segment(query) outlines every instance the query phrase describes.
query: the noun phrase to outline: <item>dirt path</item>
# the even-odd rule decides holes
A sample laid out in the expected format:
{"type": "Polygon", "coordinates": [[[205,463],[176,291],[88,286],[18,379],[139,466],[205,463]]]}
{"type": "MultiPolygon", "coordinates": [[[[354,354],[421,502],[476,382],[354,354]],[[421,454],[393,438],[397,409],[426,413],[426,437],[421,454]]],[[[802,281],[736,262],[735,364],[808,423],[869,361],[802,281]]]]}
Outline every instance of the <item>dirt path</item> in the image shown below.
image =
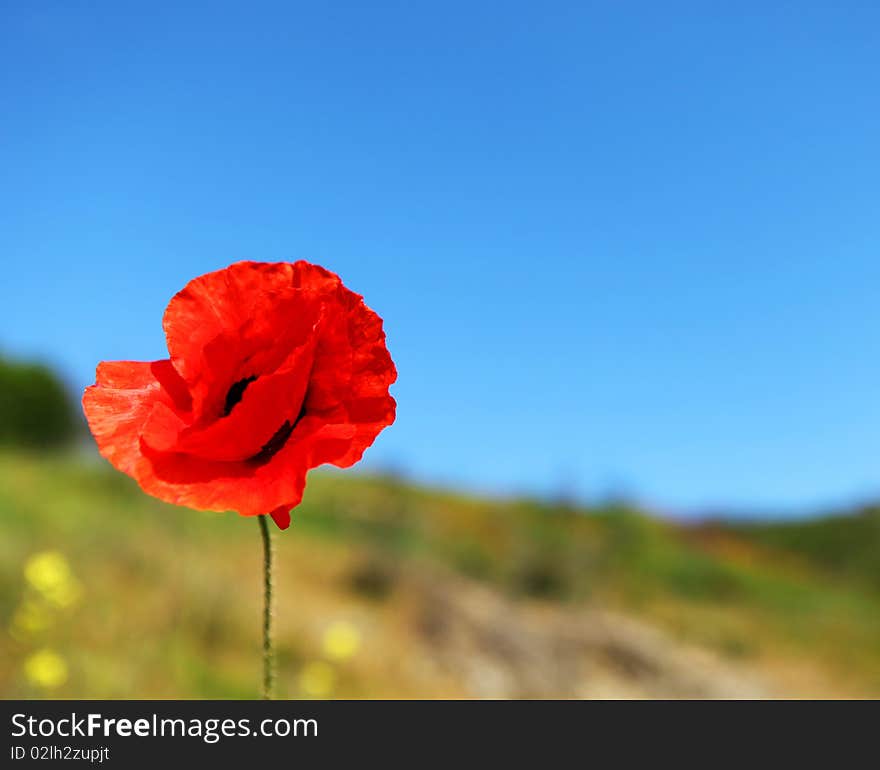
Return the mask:
{"type": "Polygon", "coordinates": [[[432,661],[437,673],[452,678],[471,696],[495,698],[762,698],[774,696],[773,689],[755,673],[731,664],[702,649],[688,646],[639,621],[601,610],[532,606],[519,603],[475,585],[446,577],[435,582],[419,578],[411,584],[410,604],[424,649],[424,659],[432,661]]]}

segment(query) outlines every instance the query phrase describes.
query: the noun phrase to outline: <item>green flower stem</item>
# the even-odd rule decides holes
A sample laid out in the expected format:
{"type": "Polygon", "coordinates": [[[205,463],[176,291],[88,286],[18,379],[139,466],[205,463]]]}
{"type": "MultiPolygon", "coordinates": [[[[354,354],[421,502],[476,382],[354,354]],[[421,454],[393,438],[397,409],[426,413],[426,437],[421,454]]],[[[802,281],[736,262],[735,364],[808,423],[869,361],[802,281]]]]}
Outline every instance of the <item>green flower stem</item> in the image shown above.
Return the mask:
{"type": "Polygon", "coordinates": [[[263,630],[263,699],[268,700],[272,699],[273,670],[271,630],[272,608],[272,544],[267,515],[259,515],[258,518],[263,542],[264,564],[264,597],[263,630]]]}

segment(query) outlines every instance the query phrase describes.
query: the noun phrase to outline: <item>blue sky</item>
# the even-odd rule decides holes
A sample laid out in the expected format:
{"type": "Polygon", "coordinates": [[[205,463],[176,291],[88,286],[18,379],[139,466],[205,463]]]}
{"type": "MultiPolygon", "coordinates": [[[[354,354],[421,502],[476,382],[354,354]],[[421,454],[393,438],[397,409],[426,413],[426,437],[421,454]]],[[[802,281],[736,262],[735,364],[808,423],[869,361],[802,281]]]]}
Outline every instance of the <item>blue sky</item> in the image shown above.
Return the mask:
{"type": "Polygon", "coordinates": [[[879,7],[874,3],[513,3],[509,2],[113,3],[0,1],[0,296],[4,309],[0,351],[50,359],[76,389],[90,383],[98,359],[151,359],[165,356],[160,320],[166,301],[191,277],[239,259],[311,259],[336,271],[385,318],[389,344],[400,371],[398,421],[368,453],[371,466],[400,468],[420,480],[497,493],[631,494],[669,512],[692,513],[711,507],[797,511],[880,493],[880,315],[876,304],[880,275],[880,101],[877,97],[879,7]]]}

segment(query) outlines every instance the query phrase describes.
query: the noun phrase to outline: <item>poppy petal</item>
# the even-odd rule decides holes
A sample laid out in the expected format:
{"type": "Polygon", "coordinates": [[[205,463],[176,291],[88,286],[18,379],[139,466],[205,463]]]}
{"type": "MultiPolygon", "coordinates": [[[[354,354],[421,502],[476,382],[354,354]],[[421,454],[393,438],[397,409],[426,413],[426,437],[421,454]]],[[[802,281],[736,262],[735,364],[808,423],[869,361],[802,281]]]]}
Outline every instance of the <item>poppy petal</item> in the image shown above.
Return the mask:
{"type": "Polygon", "coordinates": [[[270,462],[259,465],[245,462],[239,463],[205,460],[184,454],[157,452],[143,444],[141,457],[133,474],[145,492],[168,502],[201,510],[221,511],[234,510],[243,515],[250,516],[264,514],[286,504],[295,507],[302,500],[308,464],[301,447],[288,443],[270,462]]]}
{"type": "Polygon", "coordinates": [[[306,342],[311,336],[320,312],[320,300],[325,288],[341,285],[338,277],[322,268],[302,261],[293,264],[241,262],[194,279],[170,301],[162,320],[171,359],[182,376],[191,386],[200,406],[217,406],[218,392],[211,393],[211,383],[219,380],[230,383],[245,376],[266,373],[279,365],[290,351],[306,342]]]}
{"type": "Polygon", "coordinates": [[[96,384],[86,389],[82,401],[84,412],[101,454],[120,470],[132,475],[140,455],[140,435],[142,427],[157,404],[161,404],[173,413],[185,412],[189,405],[189,398],[184,384],[168,360],[149,362],[117,361],[100,363],[96,372],[96,384]]]}
{"type": "Polygon", "coordinates": [[[276,509],[270,514],[275,523],[281,530],[285,530],[289,527],[291,520],[291,515],[290,508],[293,507],[284,505],[276,509]]]}
{"type": "Polygon", "coordinates": [[[144,441],[152,448],[161,451],[176,451],[204,459],[226,461],[243,461],[258,455],[261,449],[285,421],[294,424],[301,409],[307,386],[310,366],[310,350],[302,349],[302,364],[287,371],[258,378],[247,386],[240,401],[233,407],[228,415],[204,425],[188,425],[178,421],[174,423],[167,413],[157,410],[148,421],[143,434],[144,441]]]}
{"type": "Polygon", "coordinates": [[[114,362],[100,364],[95,385],[86,390],[82,404],[100,450],[116,467],[134,477],[146,492],[166,501],[205,510],[235,510],[244,515],[270,514],[281,529],[290,523],[290,509],[300,503],[308,470],[326,462],[345,467],[358,461],[382,429],[394,421],[396,405],[388,390],[398,375],[385,344],[382,319],[365,305],[362,297],[344,287],[336,275],[310,263],[239,263],[194,279],[170,301],[163,320],[171,359],[152,363],[114,362]]]}

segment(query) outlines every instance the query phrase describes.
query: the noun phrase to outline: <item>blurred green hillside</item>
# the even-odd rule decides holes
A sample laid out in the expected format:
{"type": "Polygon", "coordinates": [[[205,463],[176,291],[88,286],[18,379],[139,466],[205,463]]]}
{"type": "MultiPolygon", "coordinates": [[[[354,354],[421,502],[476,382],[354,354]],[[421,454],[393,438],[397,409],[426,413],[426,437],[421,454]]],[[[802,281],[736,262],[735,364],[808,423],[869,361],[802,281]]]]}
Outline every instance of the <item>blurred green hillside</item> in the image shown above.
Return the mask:
{"type": "Polygon", "coordinates": [[[0,356],[0,446],[10,447],[19,446],[43,449],[67,443],[73,439],[82,426],[82,421],[72,399],[66,391],[64,384],[50,368],[40,363],[11,360],[0,356]]]}
{"type": "MultiPolygon", "coordinates": [[[[619,505],[586,510],[528,500],[480,500],[350,472],[313,474],[288,532],[276,532],[278,692],[281,697],[666,697],[879,696],[880,690],[880,512],[874,509],[813,521],[778,524],[674,524],[619,505]]],[[[0,457],[0,694],[4,697],[255,697],[258,691],[261,554],[257,522],[231,514],[200,513],[163,504],[143,495],[133,482],[90,455],[7,452],[0,457]]]]}

